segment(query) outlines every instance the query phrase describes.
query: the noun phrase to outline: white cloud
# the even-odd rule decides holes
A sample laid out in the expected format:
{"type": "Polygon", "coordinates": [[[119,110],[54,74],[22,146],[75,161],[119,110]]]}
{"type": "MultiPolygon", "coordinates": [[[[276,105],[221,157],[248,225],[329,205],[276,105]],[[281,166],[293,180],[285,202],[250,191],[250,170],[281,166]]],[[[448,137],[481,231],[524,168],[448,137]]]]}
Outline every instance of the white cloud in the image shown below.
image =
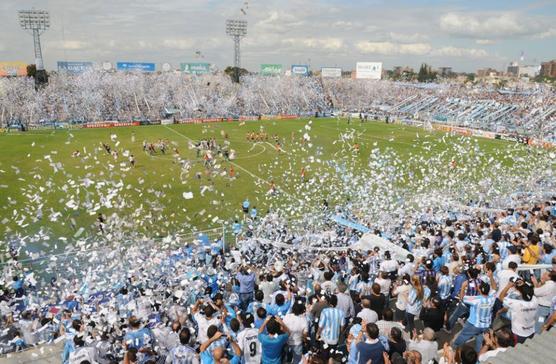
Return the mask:
{"type": "Polygon", "coordinates": [[[535,36],[535,38],[542,39],[556,37],[556,28],[551,28],[546,31],[540,33],[535,36]]]}
{"type": "Polygon", "coordinates": [[[167,39],[162,42],[162,45],[166,48],[183,50],[184,49],[189,49],[193,47],[194,43],[191,39],[187,39],[181,38],[183,39],[167,39]]]}
{"type": "Polygon", "coordinates": [[[543,20],[530,17],[525,17],[513,12],[505,12],[507,13],[490,14],[485,16],[455,13],[447,13],[440,18],[440,28],[452,35],[457,36],[476,38],[482,39],[489,38],[513,38],[523,36],[529,36],[541,33],[546,28],[543,20]]]}
{"type": "Polygon", "coordinates": [[[488,53],[483,49],[467,48],[461,48],[449,46],[447,47],[443,47],[434,50],[430,53],[435,56],[458,57],[476,58],[480,58],[487,57],[488,53]]]}
{"type": "Polygon", "coordinates": [[[479,45],[493,45],[497,43],[493,40],[487,39],[478,39],[474,41],[476,42],[475,43],[479,45]]]}
{"type": "Polygon", "coordinates": [[[484,49],[466,48],[461,48],[450,46],[441,47],[436,49],[427,43],[410,43],[374,42],[362,41],[355,44],[356,48],[362,53],[366,54],[395,55],[408,55],[421,56],[425,55],[451,57],[455,57],[478,58],[487,57],[488,53],[484,49]]]}
{"type": "Polygon", "coordinates": [[[410,43],[406,44],[390,42],[380,42],[360,41],[355,44],[356,48],[362,53],[367,54],[396,55],[421,55],[428,54],[432,49],[431,45],[426,43],[410,43]]]}
{"type": "Polygon", "coordinates": [[[421,42],[428,39],[429,37],[423,34],[417,33],[409,34],[405,34],[393,32],[390,32],[389,35],[391,40],[396,42],[413,43],[417,42],[421,42]]]}
{"type": "Polygon", "coordinates": [[[323,49],[331,51],[338,50],[342,48],[344,44],[342,39],[336,38],[288,38],[282,40],[281,43],[288,46],[316,49],[323,49]]]}
{"type": "Polygon", "coordinates": [[[332,22],[332,27],[336,28],[340,28],[346,30],[352,29],[354,27],[354,23],[350,21],[345,21],[341,20],[333,23],[332,22]]]}
{"type": "Polygon", "coordinates": [[[87,42],[76,40],[67,40],[65,41],[59,41],[49,42],[49,46],[50,46],[57,49],[74,50],[80,50],[87,49],[92,45],[88,42],[87,42]]]}

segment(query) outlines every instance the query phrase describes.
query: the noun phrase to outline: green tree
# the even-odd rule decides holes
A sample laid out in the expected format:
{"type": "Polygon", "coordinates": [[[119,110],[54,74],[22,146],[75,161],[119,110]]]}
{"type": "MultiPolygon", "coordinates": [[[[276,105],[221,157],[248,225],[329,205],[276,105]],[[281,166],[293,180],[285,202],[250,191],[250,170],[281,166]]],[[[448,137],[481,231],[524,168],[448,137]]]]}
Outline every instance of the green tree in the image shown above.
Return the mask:
{"type": "Polygon", "coordinates": [[[225,68],[224,73],[229,76],[231,77],[234,82],[239,82],[239,79],[243,76],[248,75],[249,73],[246,69],[242,68],[232,67],[234,66],[229,66],[225,68]]]}
{"type": "Polygon", "coordinates": [[[27,77],[33,77],[33,79],[36,75],[36,65],[34,64],[28,64],[26,68],[27,73],[27,77]]]}

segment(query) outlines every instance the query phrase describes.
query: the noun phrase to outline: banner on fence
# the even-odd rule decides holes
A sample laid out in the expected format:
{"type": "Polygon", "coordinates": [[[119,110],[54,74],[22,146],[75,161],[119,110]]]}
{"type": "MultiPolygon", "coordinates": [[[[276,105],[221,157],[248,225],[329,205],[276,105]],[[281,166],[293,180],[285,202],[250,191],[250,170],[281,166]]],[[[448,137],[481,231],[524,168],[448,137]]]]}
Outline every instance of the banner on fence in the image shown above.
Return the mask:
{"type": "Polygon", "coordinates": [[[381,79],[382,73],[382,62],[356,62],[356,79],[373,79],[377,80],[381,79]]]}
{"type": "Polygon", "coordinates": [[[181,71],[187,74],[192,74],[196,75],[209,74],[210,72],[210,64],[208,63],[181,63],[180,66],[181,71]]]}
{"type": "Polygon", "coordinates": [[[321,77],[324,78],[341,78],[342,76],[342,70],[341,68],[333,67],[324,67],[322,68],[321,69],[321,77]]]}
{"type": "Polygon", "coordinates": [[[25,62],[15,61],[13,62],[0,62],[0,77],[15,76],[26,76],[27,74],[27,65],[25,62]]]}
{"type": "Polygon", "coordinates": [[[91,62],[64,61],[63,61],[58,61],[57,63],[57,67],[59,72],[66,72],[76,74],[82,73],[93,68],[93,63],[91,62]]]}
{"type": "Polygon", "coordinates": [[[261,64],[260,67],[260,74],[264,76],[277,76],[282,74],[282,65],[280,64],[261,64]]]}
{"type": "Polygon", "coordinates": [[[292,75],[303,76],[308,76],[309,74],[309,66],[307,65],[292,65],[291,68],[291,73],[292,75]]]}
{"type": "Polygon", "coordinates": [[[120,127],[139,126],[141,122],[112,122],[108,121],[110,122],[99,122],[87,123],[83,125],[83,128],[105,128],[120,127]]]}
{"type": "Polygon", "coordinates": [[[154,72],[155,70],[155,63],[130,62],[117,62],[116,69],[119,71],[129,71],[150,72],[154,72]]]}

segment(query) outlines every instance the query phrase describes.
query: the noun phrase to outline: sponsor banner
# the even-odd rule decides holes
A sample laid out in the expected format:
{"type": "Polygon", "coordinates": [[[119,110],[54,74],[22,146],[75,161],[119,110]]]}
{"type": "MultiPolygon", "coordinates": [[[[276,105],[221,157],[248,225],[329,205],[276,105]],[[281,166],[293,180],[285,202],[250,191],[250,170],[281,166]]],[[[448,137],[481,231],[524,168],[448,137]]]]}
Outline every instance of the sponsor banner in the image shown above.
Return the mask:
{"type": "Polygon", "coordinates": [[[321,69],[321,77],[324,78],[341,78],[342,76],[342,70],[341,68],[333,67],[324,67],[322,68],[321,69]]]}
{"type": "Polygon", "coordinates": [[[103,128],[120,127],[139,126],[141,122],[112,122],[108,121],[110,122],[99,122],[87,123],[83,125],[83,128],[103,128]]]}
{"type": "Polygon", "coordinates": [[[291,68],[291,74],[293,75],[304,76],[308,76],[309,74],[309,66],[307,65],[292,65],[291,68]]]}
{"type": "Polygon", "coordinates": [[[260,67],[260,74],[264,76],[277,76],[282,74],[282,65],[280,64],[261,64],[260,67]]]}
{"type": "Polygon", "coordinates": [[[529,138],[525,136],[515,135],[503,134],[499,134],[499,138],[496,139],[508,140],[506,141],[512,141],[520,143],[529,144],[529,138]]]}
{"type": "Polygon", "coordinates": [[[13,61],[15,62],[0,62],[0,77],[15,76],[26,76],[27,74],[27,63],[18,61],[13,61]]]}
{"type": "Polygon", "coordinates": [[[154,72],[155,70],[155,63],[130,62],[117,62],[116,67],[117,71],[129,71],[150,72],[154,72]]]}
{"type": "Polygon", "coordinates": [[[93,68],[93,63],[91,62],[86,62],[64,61],[58,61],[57,63],[58,71],[61,72],[66,72],[76,74],[82,73],[93,68]]]}
{"type": "Polygon", "coordinates": [[[210,64],[208,63],[181,63],[180,66],[180,70],[185,73],[188,74],[200,75],[205,74],[209,74],[210,72],[210,64]]]}
{"type": "Polygon", "coordinates": [[[285,120],[294,119],[298,118],[298,115],[279,114],[281,115],[271,115],[251,116],[243,116],[231,118],[192,118],[180,120],[176,123],[181,124],[199,124],[203,123],[224,122],[250,121],[259,120],[285,120]]]}
{"type": "Polygon", "coordinates": [[[256,116],[240,116],[239,121],[254,121],[262,119],[262,117],[256,116]]]}
{"type": "Polygon", "coordinates": [[[203,123],[222,122],[231,122],[238,119],[228,118],[192,118],[190,119],[184,119],[179,121],[178,123],[181,124],[199,124],[203,123]]]}
{"type": "Polygon", "coordinates": [[[382,62],[356,62],[356,79],[374,79],[376,80],[381,79],[382,73],[382,62]]]}

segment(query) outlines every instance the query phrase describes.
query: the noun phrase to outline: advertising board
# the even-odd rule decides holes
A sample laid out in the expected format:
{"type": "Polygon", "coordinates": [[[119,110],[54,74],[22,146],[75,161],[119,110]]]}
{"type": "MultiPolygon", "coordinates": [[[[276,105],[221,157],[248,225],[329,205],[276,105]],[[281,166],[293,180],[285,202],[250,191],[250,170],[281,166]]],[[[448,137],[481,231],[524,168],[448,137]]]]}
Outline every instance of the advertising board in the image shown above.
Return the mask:
{"type": "Polygon", "coordinates": [[[87,62],[65,61],[58,61],[57,63],[57,67],[59,72],[66,72],[76,74],[82,73],[93,68],[93,63],[91,62],[87,62]]]}
{"type": "Polygon", "coordinates": [[[356,62],[356,79],[374,79],[376,80],[381,79],[382,71],[382,62],[356,62]]]}
{"type": "Polygon", "coordinates": [[[155,70],[155,63],[132,62],[131,62],[117,62],[116,67],[117,71],[129,71],[150,72],[154,72],[155,70]]]}
{"type": "Polygon", "coordinates": [[[304,76],[308,76],[309,74],[309,66],[307,65],[292,65],[291,68],[291,74],[293,75],[304,76]]]}
{"type": "Polygon", "coordinates": [[[321,69],[321,77],[326,78],[341,78],[342,74],[342,70],[341,68],[333,67],[324,67],[322,68],[321,69]]]}
{"type": "Polygon", "coordinates": [[[274,76],[281,75],[282,73],[282,65],[280,64],[261,64],[260,69],[260,74],[264,76],[274,76]]]}
{"type": "Polygon", "coordinates": [[[181,71],[187,74],[193,74],[197,75],[208,74],[210,73],[210,64],[208,63],[202,63],[196,62],[198,63],[181,63],[180,66],[181,71]]]}
{"type": "Polygon", "coordinates": [[[13,76],[26,76],[27,74],[27,64],[24,62],[16,61],[12,61],[14,62],[0,62],[0,77],[13,76]]]}

